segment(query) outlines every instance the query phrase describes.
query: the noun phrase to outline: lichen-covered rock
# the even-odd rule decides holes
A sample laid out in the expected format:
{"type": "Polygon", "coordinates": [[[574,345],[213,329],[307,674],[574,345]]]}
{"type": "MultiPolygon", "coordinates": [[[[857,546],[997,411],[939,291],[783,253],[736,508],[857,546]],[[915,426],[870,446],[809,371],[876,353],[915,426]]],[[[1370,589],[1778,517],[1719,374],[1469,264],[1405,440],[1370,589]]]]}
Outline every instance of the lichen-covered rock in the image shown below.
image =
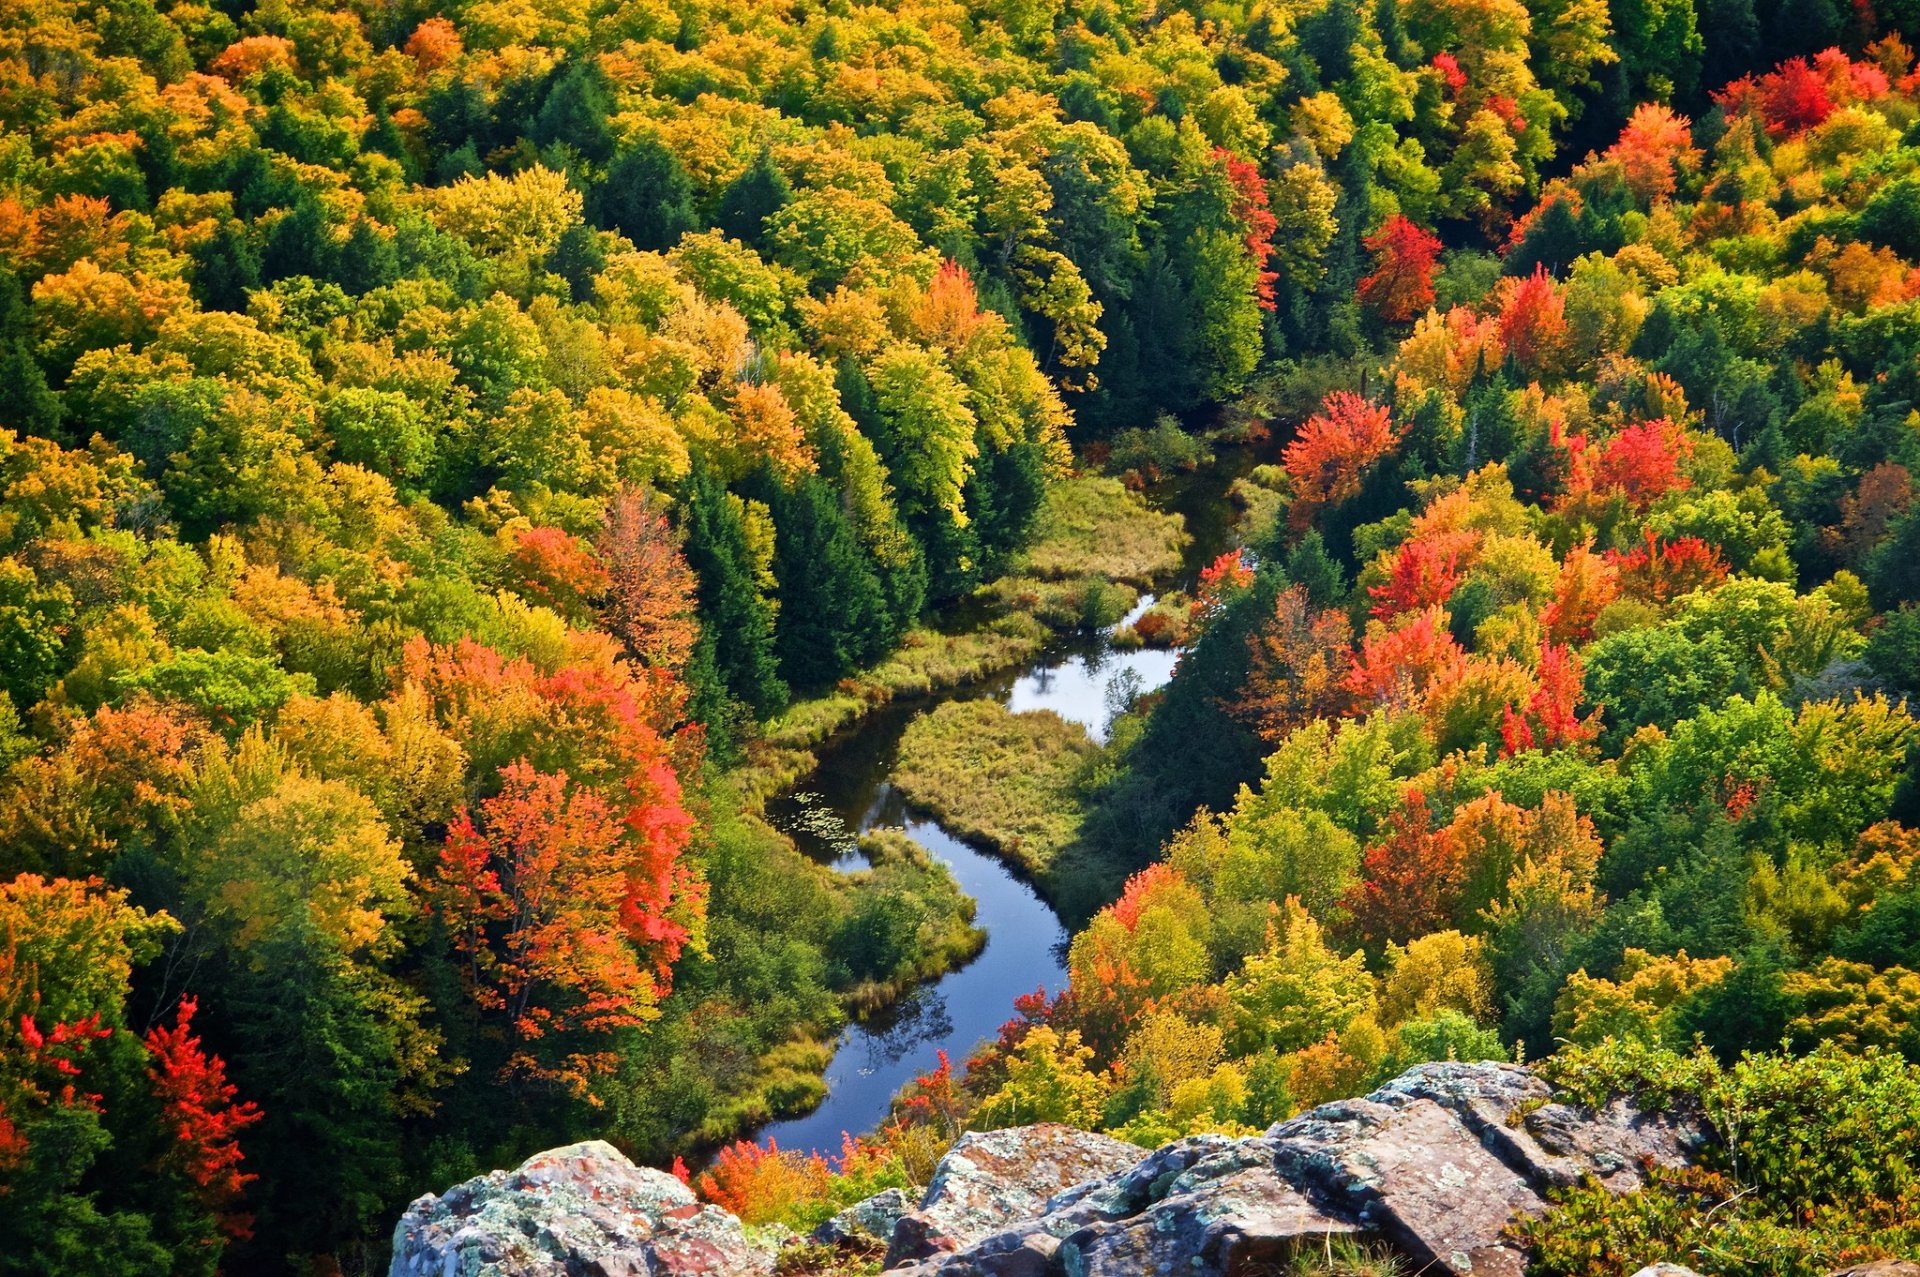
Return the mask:
{"type": "Polygon", "coordinates": [[[1336,1234],[1388,1243],[1424,1272],[1520,1277],[1525,1257],[1505,1230],[1516,1217],[1543,1212],[1548,1189],[1591,1176],[1622,1192],[1641,1185],[1645,1166],[1686,1164],[1705,1136],[1697,1125],[1615,1104],[1595,1115],[1552,1103],[1548,1084],[1517,1065],[1448,1063],[1420,1066],[1364,1098],[1325,1105],[1246,1140],[1204,1137],[1176,1142],[1107,1177],[1060,1193],[1030,1219],[1011,1220],[950,1254],[905,1254],[898,1232],[891,1262],[919,1261],[896,1277],[1129,1277],[1158,1273],[1236,1275],[1281,1263],[1297,1249],[1336,1234]]]}
{"type": "Polygon", "coordinates": [[[915,1207],[915,1199],[901,1188],[890,1188],[843,1210],[817,1227],[812,1234],[814,1240],[829,1245],[876,1243],[884,1247],[889,1242],[899,1219],[915,1207]]]}
{"type": "Polygon", "coordinates": [[[1886,1258],[1860,1264],[1834,1273],[1831,1277],[1920,1277],[1920,1263],[1910,1259],[1886,1258]]]}
{"type": "Polygon", "coordinates": [[[902,1216],[895,1226],[886,1262],[890,1266],[964,1248],[1006,1230],[1010,1224],[1042,1214],[1050,1197],[1076,1185],[1120,1173],[1142,1160],[1142,1149],[1110,1137],[1051,1123],[995,1131],[968,1133],[942,1158],[918,1207],[902,1216]]]}
{"type": "Polygon", "coordinates": [[[495,1171],[414,1201],[395,1229],[390,1277],[744,1277],[772,1272],[772,1252],[749,1244],[739,1220],[724,1210],[697,1202],[690,1190],[670,1174],[637,1166],[603,1141],[588,1141],[537,1154],[513,1172],[495,1171]]]}

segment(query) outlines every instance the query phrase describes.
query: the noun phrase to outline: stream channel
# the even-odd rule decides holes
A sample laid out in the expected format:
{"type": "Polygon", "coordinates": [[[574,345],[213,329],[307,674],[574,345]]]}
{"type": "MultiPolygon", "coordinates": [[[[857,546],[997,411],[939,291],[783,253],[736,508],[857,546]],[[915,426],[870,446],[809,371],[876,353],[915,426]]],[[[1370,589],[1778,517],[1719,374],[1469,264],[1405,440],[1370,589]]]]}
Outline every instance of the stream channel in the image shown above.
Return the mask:
{"type": "MultiPolygon", "coordinates": [[[[1015,711],[1049,709],[1105,740],[1112,680],[1130,671],[1133,694],[1154,690],[1170,679],[1178,653],[1166,649],[1116,649],[1105,630],[1061,638],[1026,665],[948,692],[880,708],[819,749],[816,771],[768,803],[768,815],[804,852],[844,872],[866,866],[857,838],[870,830],[897,827],[949,868],[961,889],[977,902],[976,924],[987,931],[987,943],[977,957],[841,1031],[825,1078],[829,1094],[812,1113],[771,1123],[758,1131],[788,1150],[838,1156],[843,1132],[864,1133],[886,1119],[893,1095],[936,1064],[943,1049],[957,1069],[976,1044],[993,1036],[1014,1013],[1014,999],[1044,987],[1050,996],[1064,988],[1067,930],[1052,909],[1010,865],[962,840],[907,803],[891,782],[902,734],[911,719],[945,701],[989,697],[1015,711]]],[[[1243,450],[1234,448],[1200,471],[1161,482],[1147,493],[1156,507],[1182,514],[1191,537],[1178,579],[1164,583],[1190,589],[1203,565],[1231,545],[1233,513],[1225,488],[1252,463],[1243,450]]],[[[1152,603],[1148,593],[1126,621],[1152,603]]]]}

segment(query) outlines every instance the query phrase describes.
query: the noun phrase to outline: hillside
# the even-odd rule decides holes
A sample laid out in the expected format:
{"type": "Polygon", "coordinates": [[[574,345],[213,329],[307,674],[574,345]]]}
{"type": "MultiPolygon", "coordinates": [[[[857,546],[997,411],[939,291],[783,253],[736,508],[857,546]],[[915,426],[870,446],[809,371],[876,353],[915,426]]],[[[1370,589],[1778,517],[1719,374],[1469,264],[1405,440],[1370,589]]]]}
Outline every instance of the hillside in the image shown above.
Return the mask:
{"type": "MultiPolygon", "coordinates": [[[[1920,91],[1903,10],[1811,0],[1330,0],[1149,6],[1111,0],[759,4],[671,0],[21,0],[0,15],[0,1273],[367,1274],[386,1267],[389,1222],[422,1191],[588,1136],[659,1164],[690,1157],[756,1226],[925,1177],[961,1131],[1058,1120],[1151,1146],[1196,1133],[1241,1137],[1427,1061],[1549,1056],[1552,1047],[1760,1050],[1888,1072],[1872,1135],[1903,1118],[1920,1005],[1912,692],[1920,689],[1915,430],[1920,424],[1920,91]],[[1138,617],[1125,641],[1182,642],[1170,685],[1117,698],[1109,735],[943,706],[916,725],[920,794],[1084,915],[1062,995],[1021,999],[997,1042],[936,1065],[834,1169],[737,1139],[820,1103],[837,1035],[982,951],[974,900],[911,838],[874,838],[858,873],[809,855],[767,815],[858,724],[1086,641],[1181,571],[1195,532],[1161,507],[1170,478],[1239,466],[1240,545],[1138,617]],[[1024,777],[1021,749],[1050,751],[1045,781],[989,794],[938,767],[1024,777]]],[[[1873,1181],[1821,1236],[1884,1251],[1911,1186],[1873,1181]]]]}

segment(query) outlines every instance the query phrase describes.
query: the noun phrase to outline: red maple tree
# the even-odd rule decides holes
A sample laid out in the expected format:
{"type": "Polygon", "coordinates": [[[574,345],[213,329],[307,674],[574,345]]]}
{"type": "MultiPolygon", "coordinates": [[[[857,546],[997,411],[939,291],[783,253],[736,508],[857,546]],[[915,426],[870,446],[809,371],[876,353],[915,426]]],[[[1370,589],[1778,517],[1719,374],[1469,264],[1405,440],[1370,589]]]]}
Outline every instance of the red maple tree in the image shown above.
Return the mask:
{"type": "Polygon", "coordinates": [[[1432,282],[1433,266],[1443,246],[1439,239],[1398,213],[1362,243],[1374,257],[1374,270],[1357,284],[1357,299],[1382,319],[1391,323],[1409,322],[1425,312],[1436,297],[1432,282]]]}
{"type": "Polygon", "coordinates": [[[243,1158],[238,1135],[264,1116],[252,1101],[235,1102],[238,1090],[227,1078],[225,1063],[207,1050],[190,1025],[199,1005],[190,996],[179,1001],[173,1026],[157,1025],[142,1039],[152,1059],[146,1072],[174,1142],[164,1161],[182,1173],[194,1186],[195,1195],[229,1237],[241,1240],[251,1235],[251,1218],[236,1208],[248,1183],[258,1177],[240,1170],[243,1158]]]}
{"type": "Polygon", "coordinates": [[[1283,452],[1282,463],[1290,478],[1292,490],[1290,517],[1297,526],[1305,526],[1317,510],[1346,500],[1357,494],[1366,470],[1394,449],[1400,435],[1387,408],[1350,391],[1337,391],[1324,396],[1321,412],[1310,417],[1283,452]]]}
{"type": "Polygon", "coordinates": [[[1273,252],[1273,237],[1278,228],[1278,220],[1271,211],[1267,186],[1255,165],[1239,158],[1223,148],[1216,148],[1214,154],[1224,165],[1234,192],[1232,214],[1244,229],[1244,242],[1257,269],[1256,298],[1261,309],[1272,310],[1276,308],[1275,288],[1279,275],[1270,268],[1273,252]]]}

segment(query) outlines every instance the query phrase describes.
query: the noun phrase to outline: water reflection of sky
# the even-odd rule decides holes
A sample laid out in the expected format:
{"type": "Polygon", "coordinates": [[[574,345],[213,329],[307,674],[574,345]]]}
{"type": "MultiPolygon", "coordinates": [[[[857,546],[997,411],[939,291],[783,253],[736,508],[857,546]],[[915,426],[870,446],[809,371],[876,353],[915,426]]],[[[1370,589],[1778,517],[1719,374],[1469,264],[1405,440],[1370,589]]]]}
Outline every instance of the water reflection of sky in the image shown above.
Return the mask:
{"type": "MultiPolygon", "coordinates": [[[[1050,995],[1063,989],[1066,931],[1050,908],[1000,860],[969,845],[910,809],[890,782],[900,734],[926,703],[883,711],[825,754],[807,789],[773,801],[768,814],[810,854],[845,872],[865,866],[855,832],[898,827],[949,867],[960,889],[977,901],[976,921],[989,935],[978,957],[867,1020],[844,1029],[825,1077],[829,1096],[809,1115],[770,1124],[759,1133],[787,1149],[838,1154],[842,1132],[865,1132],[885,1120],[895,1093],[934,1066],[943,1048],[958,1069],[971,1050],[1013,1016],[1013,999],[1044,987],[1050,995]]],[[[1042,658],[1017,676],[977,689],[1017,712],[1049,709],[1103,740],[1115,705],[1110,692],[1117,679],[1130,681],[1133,695],[1153,690],[1169,680],[1178,654],[1156,649],[1115,650],[1102,634],[1042,658]]],[[[1121,624],[1131,623],[1153,600],[1148,595],[1121,624]]]]}

